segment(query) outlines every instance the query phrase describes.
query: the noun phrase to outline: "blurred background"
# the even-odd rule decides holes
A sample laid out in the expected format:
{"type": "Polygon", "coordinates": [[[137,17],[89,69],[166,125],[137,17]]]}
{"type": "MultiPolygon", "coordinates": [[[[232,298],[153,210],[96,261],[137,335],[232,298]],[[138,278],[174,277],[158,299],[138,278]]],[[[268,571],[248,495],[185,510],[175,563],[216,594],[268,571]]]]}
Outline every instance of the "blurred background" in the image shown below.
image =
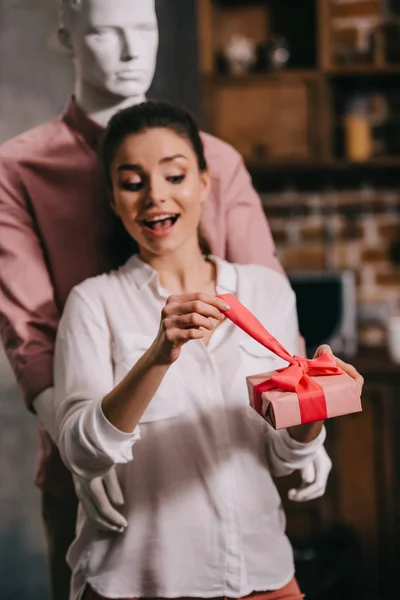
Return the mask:
{"type": "MultiPolygon", "coordinates": [[[[328,421],[328,450],[334,464],[325,498],[299,506],[287,503],[288,531],[295,547],[299,580],[309,600],[357,599],[392,600],[398,596],[395,574],[400,554],[400,413],[398,395],[400,388],[400,0],[158,0],[157,7],[161,35],[156,77],[150,95],[187,106],[200,121],[203,129],[231,143],[243,155],[260,194],[281,259],[297,295],[300,326],[310,352],[322,342],[330,342],[336,352],[355,365],[365,378],[363,413],[328,421]]],[[[0,599],[49,599],[46,561],[38,492],[33,485],[37,434],[34,418],[27,413],[4,356],[0,355],[0,599]]],[[[57,9],[55,0],[0,0],[0,142],[60,114],[72,90],[73,77],[70,62],[55,44],[57,9]]],[[[281,485],[283,496],[294,481],[283,481],[281,485]]]]}

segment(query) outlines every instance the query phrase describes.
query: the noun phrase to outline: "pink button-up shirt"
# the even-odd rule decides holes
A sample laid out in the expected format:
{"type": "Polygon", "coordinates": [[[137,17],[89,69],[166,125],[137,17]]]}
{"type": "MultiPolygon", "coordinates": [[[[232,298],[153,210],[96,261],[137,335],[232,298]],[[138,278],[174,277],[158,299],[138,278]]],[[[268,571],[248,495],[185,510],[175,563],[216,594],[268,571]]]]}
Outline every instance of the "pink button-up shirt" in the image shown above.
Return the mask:
{"type": "MultiPolygon", "coordinates": [[[[127,236],[111,210],[97,156],[97,150],[102,128],[87,117],[72,98],[64,115],[0,145],[0,331],[6,352],[29,407],[40,392],[53,385],[53,357],[56,329],[67,297],[72,287],[86,279],[122,264],[130,256],[127,236]]],[[[281,271],[268,225],[258,196],[253,187],[240,155],[230,146],[213,136],[202,133],[206,159],[211,173],[212,186],[210,196],[203,213],[203,229],[210,243],[213,254],[232,262],[262,264],[281,271]]],[[[41,431],[41,455],[36,481],[41,488],[58,497],[74,499],[71,479],[48,435],[41,431]]]]}

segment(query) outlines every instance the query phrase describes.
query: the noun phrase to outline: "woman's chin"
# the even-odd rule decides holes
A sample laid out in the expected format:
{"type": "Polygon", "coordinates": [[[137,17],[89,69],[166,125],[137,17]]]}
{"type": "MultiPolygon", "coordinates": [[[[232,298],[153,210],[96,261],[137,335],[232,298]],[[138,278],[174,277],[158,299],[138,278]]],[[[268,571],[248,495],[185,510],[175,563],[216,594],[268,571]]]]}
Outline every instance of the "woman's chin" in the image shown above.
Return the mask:
{"type": "Polygon", "coordinates": [[[140,244],[141,249],[148,253],[159,256],[165,255],[178,250],[182,245],[178,240],[174,240],[169,237],[163,237],[150,240],[146,239],[146,243],[140,244]]]}
{"type": "MultiPolygon", "coordinates": [[[[183,247],[190,248],[191,246],[192,231],[179,230],[179,225],[175,224],[173,226],[163,231],[150,231],[144,228],[141,228],[140,235],[136,236],[136,240],[142,252],[150,253],[159,256],[165,254],[169,254],[182,251],[183,247]]],[[[195,247],[198,242],[197,227],[193,233],[193,246],[195,247]]]]}

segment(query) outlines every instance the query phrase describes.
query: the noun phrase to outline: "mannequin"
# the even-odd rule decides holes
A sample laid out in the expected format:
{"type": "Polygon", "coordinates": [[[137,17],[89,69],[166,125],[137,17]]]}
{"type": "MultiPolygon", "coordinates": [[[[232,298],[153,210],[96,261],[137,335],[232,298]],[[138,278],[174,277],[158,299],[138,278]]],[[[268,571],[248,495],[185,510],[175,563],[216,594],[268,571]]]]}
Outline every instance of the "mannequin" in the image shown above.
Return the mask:
{"type": "MultiPolygon", "coordinates": [[[[58,32],[59,41],[72,58],[75,71],[75,80],[74,95],[79,106],[91,120],[103,128],[115,113],[129,106],[143,102],[154,77],[158,45],[158,27],[154,0],[120,0],[116,3],[111,3],[107,0],[60,0],[60,26],[58,32]]],[[[54,440],[54,417],[52,407],[52,391],[49,387],[34,400],[34,408],[54,440]]]]}
{"type": "Polygon", "coordinates": [[[72,57],[75,69],[75,96],[79,105],[90,118],[104,127],[114,113],[133,104],[143,102],[154,77],[158,45],[158,27],[154,4],[154,0],[119,0],[113,3],[106,0],[80,0],[74,2],[62,0],[61,9],[61,26],[59,30],[59,40],[72,57]]]}
{"type": "MultiPolygon", "coordinates": [[[[75,74],[75,84],[74,95],[79,106],[93,121],[104,127],[115,113],[131,105],[143,102],[154,77],[158,45],[158,27],[154,0],[120,0],[116,3],[111,3],[107,0],[61,0],[60,9],[60,26],[58,31],[59,41],[73,59],[75,74]]],[[[123,504],[123,498],[113,471],[107,478],[107,495],[99,480],[89,484],[75,478],[75,486],[81,501],[86,510],[102,529],[123,531],[127,521],[109,504],[109,500],[113,500],[113,504],[123,504]],[[112,523],[104,522],[102,511],[98,511],[91,500],[93,494],[101,497],[102,502],[107,504],[107,515],[112,523]]],[[[52,389],[47,387],[34,401],[34,408],[54,441],[54,421],[52,389]]]]}
{"type": "MultiPolygon", "coordinates": [[[[120,109],[144,101],[155,71],[158,42],[158,30],[154,0],[61,0],[59,39],[73,60],[76,74],[73,100],[61,117],[0,146],[0,331],[6,352],[23,391],[29,408],[35,411],[44,427],[38,484],[44,491],[44,516],[49,543],[54,599],[68,599],[69,573],[63,557],[74,536],[74,526],[76,515],[75,497],[70,479],[47,435],[55,439],[52,382],[52,357],[57,324],[70,289],[85,278],[108,270],[120,261],[110,257],[120,239],[113,237],[116,224],[103,187],[97,161],[97,140],[110,117],[120,109]],[[108,242],[116,240],[108,253],[108,242]]],[[[202,135],[213,184],[209,201],[204,207],[203,224],[214,254],[235,262],[264,264],[276,270],[282,270],[274,252],[274,244],[258,198],[241,158],[233,148],[207,134],[202,135]],[[242,233],[251,228],[251,239],[242,233]]],[[[127,523],[117,509],[124,502],[115,472],[111,470],[104,478],[91,481],[75,478],[75,489],[83,508],[99,527],[114,532],[123,530],[127,523]]],[[[292,500],[306,500],[323,495],[331,466],[325,451],[321,450],[317,458],[302,474],[303,486],[290,492],[292,500]]]]}

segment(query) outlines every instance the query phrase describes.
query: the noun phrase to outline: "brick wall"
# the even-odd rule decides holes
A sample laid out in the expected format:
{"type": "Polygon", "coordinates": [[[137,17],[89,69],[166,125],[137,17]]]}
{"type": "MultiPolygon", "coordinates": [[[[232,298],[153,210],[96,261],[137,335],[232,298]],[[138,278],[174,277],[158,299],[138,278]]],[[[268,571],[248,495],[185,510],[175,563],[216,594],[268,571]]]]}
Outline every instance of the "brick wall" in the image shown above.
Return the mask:
{"type": "Polygon", "coordinates": [[[389,250],[393,242],[400,239],[400,189],[385,190],[364,187],[359,189],[310,193],[288,190],[282,192],[263,194],[262,198],[281,261],[287,271],[331,269],[335,270],[352,269],[356,274],[358,285],[358,296],[360,320],[360,342],[370,345],[384,344],[385,320],[392,314],[400,313],[400,266],[393,265],[389,258],[389,250]]]}

